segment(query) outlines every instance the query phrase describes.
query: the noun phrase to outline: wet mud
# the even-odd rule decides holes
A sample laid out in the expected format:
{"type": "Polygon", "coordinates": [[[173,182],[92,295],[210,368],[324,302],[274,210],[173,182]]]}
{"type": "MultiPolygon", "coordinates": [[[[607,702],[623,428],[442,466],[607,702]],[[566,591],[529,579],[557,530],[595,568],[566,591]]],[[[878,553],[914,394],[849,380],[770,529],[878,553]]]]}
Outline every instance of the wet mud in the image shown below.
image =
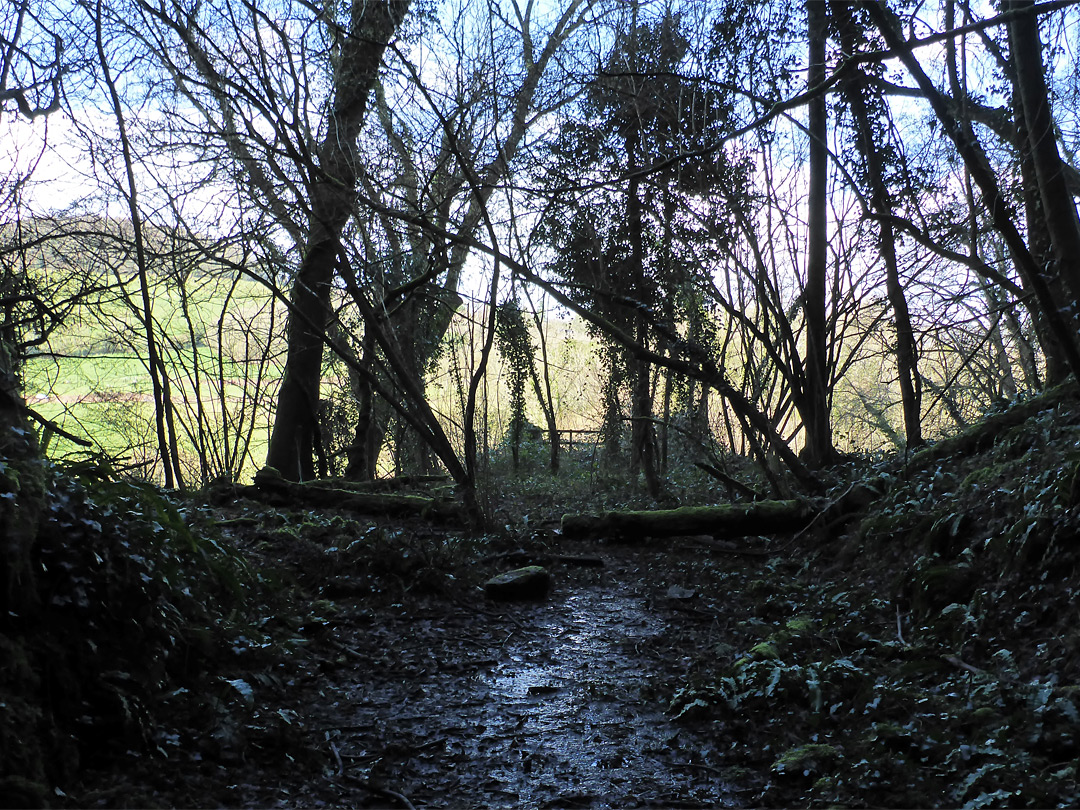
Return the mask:
{"type": "MultiPolygon", "coordinates": [[[[546,601],[514,605],[464,600],[390,609],[390,614],[343,610],[336,618],[328,644],[341,654],[324,660],[304,678],[298,697],[314,745],[328,748],[332,764],[323,777],[288,795],[287,804],[422,807],[738,807],[740,790],[726,778],[719,741],[672,722],[663,711],[672,687],[686,677],[685,639],[676,639],[688,623],[707,624],[708,611],[696,609],[688,616],[664,591],[640,576],[633,559],[623,557],[599,572],[572,568],[556,569],[556,586],[546,601]]],[[[243,804],[271,806],[282,802],[267,785],[240,791],[243,804]]],[[[697,627],[695,634],[708,636],[708,627],[697,627]]]]}

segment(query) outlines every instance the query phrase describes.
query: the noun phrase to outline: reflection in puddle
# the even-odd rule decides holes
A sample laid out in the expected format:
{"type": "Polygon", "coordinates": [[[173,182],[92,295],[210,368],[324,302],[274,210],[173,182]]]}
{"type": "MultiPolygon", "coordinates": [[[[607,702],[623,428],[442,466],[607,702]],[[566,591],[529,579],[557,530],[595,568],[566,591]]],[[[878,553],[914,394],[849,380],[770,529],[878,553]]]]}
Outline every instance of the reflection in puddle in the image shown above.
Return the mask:
{"type": "Polygon", "coordinates": [[[613,593],[598,586],[570,585],[567,592],[545,603],[511,608],[500,618],[487,612],[450,613],[384,632],[401,646],[390,668],[342,670],[340,682],[319,686],[342,697],[328,706],[328,735],[349,774],[394,787],[420,807],[591,808],[658,806],[704,807],[731,806],[734,794],[719,777],[724,761],[711,736],[673,725],[664,714],[662,697],[681,676],[673,650],[677,630],[629,589],[613,593]]]}
{"type": "Polygon", "coordinates": [[[488,690],[485,742],[504,744],[510,757],[494,765],[490,775],[523,806],[571,803],[598,808],[626,802],[628,782],[640,779],[667,790],[658,800],[689,799],[711,805],[724,800],[723,785],[693,787],[663,761],[679,731],[639,693],[647,678],[639,657],[623,652],[664,633],[665,624],[641,608],[641,600],[588,590],[538,608],[528,631],[518,634],[507,649],[509,661],[498,665],[482,679],[488,690]]]}

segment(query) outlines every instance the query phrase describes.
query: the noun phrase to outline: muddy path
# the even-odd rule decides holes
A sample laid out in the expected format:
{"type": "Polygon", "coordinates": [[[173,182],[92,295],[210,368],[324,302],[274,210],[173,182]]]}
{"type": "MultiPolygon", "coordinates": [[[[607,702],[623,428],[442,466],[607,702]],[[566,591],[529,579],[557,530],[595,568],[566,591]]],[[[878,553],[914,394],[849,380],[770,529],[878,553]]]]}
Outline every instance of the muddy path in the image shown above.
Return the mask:
{"type": "Polygon", "coordinates": [[[228,803],[247,806],[514,807],[735,807],[752,799],[749,786],[733,784],[724,770],[723,740],[673,723],[663,711],[673,690],[685,680],[692,650],[721,640],[716,606],[679,580],[679,573],[659,577],[645,566],[657,553],[608,548],[596,550],[606,563],[602,569],[554,566],[555,586],[547,601],[503,606],[476,598],[430,599],[422,605],[398,605],[375,611],[361,602],[341,601],[291,687],[292,703],[306,725],[310,746],[328,752],[323,775],[286,789],[261,779],[231,786],[228,803]]]}

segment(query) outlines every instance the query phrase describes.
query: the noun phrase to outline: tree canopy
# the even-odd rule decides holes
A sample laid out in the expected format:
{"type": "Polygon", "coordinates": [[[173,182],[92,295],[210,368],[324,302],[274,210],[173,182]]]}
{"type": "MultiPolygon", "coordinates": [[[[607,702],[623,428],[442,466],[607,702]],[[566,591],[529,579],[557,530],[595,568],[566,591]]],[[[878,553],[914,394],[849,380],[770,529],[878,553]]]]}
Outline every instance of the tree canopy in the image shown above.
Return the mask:
{"type": "Polygon", "coordinates": [[[1073,2],[889,3],[466,0],[334,3],[103,1],[12,6],[3,18],[0,97],[9,147],[3,186],[4,332],[37,418],[68,451],[84,440],[173,487],[239,477],[266,465],[290,479],[446,471],[479,521],[485,512],[476,491],[503,424],[521,426],[530,412],[543,419],[555,460],[561,431],[596,430],[611,461],[625,453],[653,497],[662,497],[672,430],[688,430],[707,452],[747,456],[813,490],[836,455],[912,446],[959,429],[984,411],[1080,370],[1076,322],[1080,292],[1075,55],[1067,46],[1080,18],[1073,2]],[[559,323],[585,323],[589,337],[574,356],[600,381],[585,412],[560,410],[557,360],[559,323]],[[120,414],[90,407],[124,395],[149,406],[120,414]],[[505,395],[497,379],[503,361],[510,368],[505,395]],[[96,360],[120,354],[112,375],[96,360]]]}

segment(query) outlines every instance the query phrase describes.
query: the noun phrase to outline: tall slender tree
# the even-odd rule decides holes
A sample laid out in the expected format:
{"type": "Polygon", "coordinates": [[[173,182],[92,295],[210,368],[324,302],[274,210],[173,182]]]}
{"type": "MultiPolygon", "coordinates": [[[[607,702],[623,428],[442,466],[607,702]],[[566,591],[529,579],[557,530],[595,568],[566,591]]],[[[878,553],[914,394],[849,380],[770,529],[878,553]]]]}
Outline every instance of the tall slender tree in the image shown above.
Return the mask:
{"type": "MultiPolygon", "coordinates": [[[[918,352],[905,291],[900,276],[896,248],[896,235],[892,224],[893,210],[886,175],[886,149],[881,131],[888,119],[888,112],[880,92],[875,93],[864,70],[856,66],[849,71],[844,82],[845,97],[853,118],[857,146],[862,158],[865,182],[868,188],[871,207],[878,216],[879,252],[884,265],[888,299],[892,308],[896,337],[896,358],[907,447],[913,448],[923,444],[921,413],[921,379],[917,368],[918,352]]],[[[834,21],[844,53],[852,54],[859,51],[863,30],[856,20],[851,5],[846,3],[833,3],[834,21]]]]}
{"type": "Polygon", "coordinates": [[[1013,67],[1014,92],[1019,99],[1019,107],[1022,111],[1027,147],[1035,172],[1042,208],[1042,214],[1048,230],[1054,258],[1053,275],[1062,279],[1071,299],[1063,309],[1063,316],[1075,330],[1080,314],[1080,223],[1075,202],[1067,185],[1065,169],[1058,147],[1058,137],[1052,113],[1049,89],[1046,82],[1043,52],[1034,0],[1001,0],[1002,11],[1014,13],[1008,24],[1010,54],[1013,67]]]}
{"type": "Polygon", "coordinates": [[[964,163],[981,192],[983,204],[988,211],[994,227],[1000,233],[1025,284],[1034,294],[1039,308],[1062,351],[1069,368],[1074,375],[1080,376],[1080,351],[1077,346],[1076,331],[1069,312],[1063,312],[1053,295],[1044,268],[1039,265],[1020,233],[1014,220],[1014,210],[1001,186],[969,121],[958,118],[944,94],[936,87],[914,54],[912,45],[904,40],[895,13],[884,4],[868,3],[865,7],[886,41],[915,81],[964,163]]]}
{"type": "MultiPolygon", "coordinates": [[[[825,93],[816,92],[808,102],[809,161],[807,199],[806,277],[803,293],[803,307],[806,323],[806,351],[803,378],[806,386],[801,393],[803,426],[805,433],[805,451],[808,463],[813,468],[827,463],[833,455],[830,409],[826,289],[828,272],[827,252],[828,238],[828,120],[825,93]]],[[[808,55],[807,84],[809,90],[820,87],[824,81],[828,15],[825,0],[806,0],[808,55]]]]}

